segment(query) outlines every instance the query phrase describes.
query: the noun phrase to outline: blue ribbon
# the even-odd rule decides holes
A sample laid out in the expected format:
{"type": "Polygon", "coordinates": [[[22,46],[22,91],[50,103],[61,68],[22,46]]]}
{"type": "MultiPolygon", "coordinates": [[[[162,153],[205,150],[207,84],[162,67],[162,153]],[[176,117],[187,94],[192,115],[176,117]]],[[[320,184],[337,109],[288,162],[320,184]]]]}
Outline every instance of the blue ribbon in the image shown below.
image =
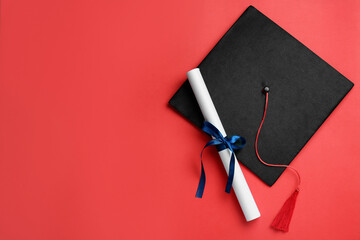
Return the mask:
{"type": "Polygon", "coordinates": [[[231,157],[229,167],[229,172],[225,192],[230,193],[234,176],[235,168],[235,157],[234,150],[240,149],[244,147],[246,143],[246,141],[244,137],[233,135],[235,136],[227,137],[229,136],[224,137],[221,133],[215,126],[205,120],[203,125],[202,130],[214,138],[206,144],[201,152],[201,174],[199,183],[196,195],[197,198],[202,198],[204,190],[206,179],[205,173],[202,160],[203,152],[207,147],[211,146],[216,145],[218,152],[228,148],[231,152],[231,157]],[[241,141],[241,145],[235,145],[236,141],[241,141]]]}

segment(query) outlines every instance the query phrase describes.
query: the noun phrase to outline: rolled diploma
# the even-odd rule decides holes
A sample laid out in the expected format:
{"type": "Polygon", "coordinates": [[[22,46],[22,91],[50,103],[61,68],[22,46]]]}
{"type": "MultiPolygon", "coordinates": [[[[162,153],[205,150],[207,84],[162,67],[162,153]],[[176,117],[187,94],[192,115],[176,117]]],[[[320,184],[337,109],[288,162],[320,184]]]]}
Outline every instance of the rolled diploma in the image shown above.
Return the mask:
{"type": "MultiPolygon", "coordinates": [[[[214,125],[221,133],[224,137],[227,136],[208,91],[199,69],[200,68],[195,68],[187,73],[187,76],[202,113],[206,121],[207,121],[214,125]]],[[[238,162],[235,155],[235,170],[233,182],[232,186],[245,217],[247,221],[250,221],[260,217],[260,213],[242,172],[238,162]]],[[[229,174],[229,167],[231,152],[229,149],[225,149],[221,151],[220,150],[219,154],[222,161],[227,174],[229,174]]]]}

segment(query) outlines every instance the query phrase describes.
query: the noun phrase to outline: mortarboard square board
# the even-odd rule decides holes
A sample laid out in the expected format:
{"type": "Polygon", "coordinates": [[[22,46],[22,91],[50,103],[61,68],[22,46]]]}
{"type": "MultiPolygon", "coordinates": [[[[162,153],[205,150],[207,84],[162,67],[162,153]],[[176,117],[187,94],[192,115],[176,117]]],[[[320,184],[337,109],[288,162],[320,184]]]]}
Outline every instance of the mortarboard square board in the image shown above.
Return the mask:
{"type": "MultiPolygon", "coordinates": [[[[263,89],[266,85],[270,88],[266,119],[264,123],[259,137],[258,150],[264,161],[268,163],[288,165],[296,156],[330,114],[354,85],[350,81],[292,36],[256,9],[250,6],[227,32],[199,65],[203,77],[224,127],[228,135],[240,135],[246,138],[247,146],[236,153],[238,160],[242,163],[268,185],[272,186],[286,168],[276,168],[263,165],[257,158],[254,146],[257,132],[263,115],[265,104],[263,89]]],[[[169,101],[172,107],[198,127],[202,127],[204,119],[188,81],[185,82],[169,101]]]]}

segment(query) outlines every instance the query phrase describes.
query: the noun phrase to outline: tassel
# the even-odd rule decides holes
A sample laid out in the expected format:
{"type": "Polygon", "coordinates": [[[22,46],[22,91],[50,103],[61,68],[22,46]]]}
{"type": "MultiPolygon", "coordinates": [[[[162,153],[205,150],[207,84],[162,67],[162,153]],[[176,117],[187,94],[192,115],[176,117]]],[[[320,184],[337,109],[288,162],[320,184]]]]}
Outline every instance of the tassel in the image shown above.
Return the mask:
{"type": "Polygon", "coordinates": [[[299,191],[299,189],[296,189],[292,195],[286,201],[278,214],[275,218],[271,226],[273,228],[282,231],[287,232],[289,231],[289,227],[295,206],[295,205],[299,191]]]}
{"type": "Polygon", "coordinates": [[[289,231],[289,227],[295,206],[296,200],[299,192],[299,188],[301,181],[300,175],[298,171],[292,167],[288,165],[285,165],[271,164],[263,161],[260,156],[258,152],[258,148],[257,145],[260,132],[265,119],[268,103],[269,89],[270,88],[266,86],[263,90],[266,96],[265,99],[265,107],[262,120],[258,129],[258,130],[255,141],[255,149],[257,157],[261,163],[267,166],[276,167],[284,167],[293,171],[296,175],[298,179],[298,185],[295,191],[287,200],[284,204],[277,216],[275,218],[271,226],[273,228],[282,231],[287,232],[289,231]]]}

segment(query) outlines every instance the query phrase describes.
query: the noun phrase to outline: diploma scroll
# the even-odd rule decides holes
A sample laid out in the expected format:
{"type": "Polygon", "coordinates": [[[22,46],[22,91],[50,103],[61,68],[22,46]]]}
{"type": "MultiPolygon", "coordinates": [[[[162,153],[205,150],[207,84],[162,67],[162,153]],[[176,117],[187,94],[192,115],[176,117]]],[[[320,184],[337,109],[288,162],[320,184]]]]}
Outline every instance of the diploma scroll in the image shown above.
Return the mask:
{"type": "MultiPolygon", "coordinates": [[[[227,136],[208,91],[199,69],[200,68],[196,68],[186,73],[191,86],[205,120],[209,122],[215,126],[219,130],[223,136],[227,136]]],[[[260,213],[242,172],[236,157],[235,158],[235,170],[233,182],[232,186],[245,217],[247,221],[250,221],[260,217],[260,213]]],[[[226,171],[229,175],[229,167],[231,152],[228,148],[218,152],[220,156],[226,171]]]]}

